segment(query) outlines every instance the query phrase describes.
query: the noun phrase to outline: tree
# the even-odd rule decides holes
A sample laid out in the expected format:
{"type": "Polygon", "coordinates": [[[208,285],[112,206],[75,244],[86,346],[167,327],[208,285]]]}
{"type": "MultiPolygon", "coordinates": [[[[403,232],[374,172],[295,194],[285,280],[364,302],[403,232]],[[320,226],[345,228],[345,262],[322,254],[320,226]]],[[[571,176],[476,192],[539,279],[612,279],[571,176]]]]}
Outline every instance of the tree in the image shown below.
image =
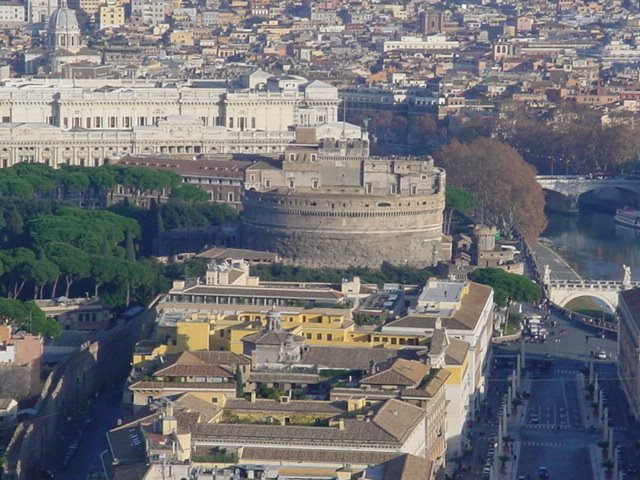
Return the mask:
{"type": "Polygon", "coordinates": [[[34,264],[33,276],[34,288],[34,299],[41,299],[44,295],[44,286],[51,284],[55,284],[60,275],[60,271],[57,265],[45,256],[42,251],[34,264]]]}
{"type": "Polygon", "coordinates": [[[0,194],[4,196],[13,197],[29,198],[33,196],[34,190],[31,184],[26,180],[21,178],[6,176],[0,177],[0,194]]]}
{"type": "MultiPolygon", "coordinates": [[[[76,280],[89,276],[90,270],[89,258],[85,252],[71,245],[60,242],[50,242],[45,248],[51,260],[58,267],[60,275],[65,278],[65,291],[64,296],[69,297],[71,287],[76,280]]],[[[58,280],[56,278],[52,292],[52,297],[55,297],[58,280]]]]}
{"type": "Polygon", "coordinates": [[[521,302],[526,301],[530,302],[539,299],[542,292],[540,286],[523,276],[507,272],[503,270],[495,268],[484,268],[475,270],[469,274],[469,279],[478,283],[490,286],[494,289],[494,301],[498,306],[503,307],[507,306],[509,297],[513,300],[521,302]]]}
{"type": "Polygon", "coordinates": [[[475,200],[473,194],[461,189],[450,186],[447,186],[445,194],[445,201],[444,230],[445,234],[450,235],[450,228],[454,211],[468,215],[473,211],[475,204],[475,200]]]}
{"type": "Polygon", "coordinates": [[[205,202],[209,200],[209,195],[203,190],[199,188],[192,185],[184,184],[173,189],[171,193],[171,200],[179,200],[187,202],[205,202]]]}
{"type": "Polygon", "coordinates": [[[156,191],[164,189],[172,189],[178,186],[181,181],[181,177],[174,172],[158,170],[141,167],[126,167],[116,166],[116,177],[117,183],[135,189],[135,197],[140,196],[152,191],[156,191]]]}
{"type": "Polygon", "coordinates": [[[544,195],[542,189],[536,180],[535,172],[514,149],[497,140],[485,138],[477,138],[468,144],[453,141],[437,150],[434,155],[437,164],[447,169],[447,177],[451,186],[465,190],[475,197],[475,207],[472,212],[479,222],[500,226],[504,231],[514,228],[526,238],[532,241],[542,232],[546,224],[546,218],[544,214],[544,195]]]}
{"type": "Polygon", "coordinates": [[[76,192],[79,194],[79,200],[80,202],[85,192],[89,187],[89,179],[86,172],[68,168],[63,168],[60,173],[59,180],[60,178],[60,183],[65,193],[76,192]]]}
{"type": "Polygon", "coordinates": [[[57,321],[47,318],[43,311],[33,302],[22,302],[18,300],[4,298],[0,298],[0,317],[4,322],[9,323],[26,330],[33,334],[47,336],[52,338],[58,336],[61,330],[60,326],[57,321]]]}
{"type": "Polygon", "coordinates": [[[94,296],[98,298],[100,287],[105,284],[111,282],[116,278],[117,272],[117,266],[111,257],[107,256],[92,256],[90,259],[90,275],[94,283],[94,296]]]}
{"type": "Polygon", "coordinates": [[[125,258],[129,261],[133,262],[136,260],[136,256],[132,233],[127,229],[125,236],[125,258]]]}
{"type": "Polygon", "coordinates": [[[15,299],[19,297],[26,283],[33,280],[36,261],[35,254],[31,250],[24,248],[17,248],[15,249],[5,250],[0,252],[0,260],[3,266],[3,273],[2,277],[6,293],[9,298],[15,299]]]}
{"type": "Polygon", "coordinates": [[[134,239],[140,235],[140,226],[134,221],[107,211],[89,211],[71,207],[65,207],[51,215],[41,215],[30,220],[27,225],[30,246],[36,249],[43,248],[48,244],[53,242],[70,244],[88,254],[100,254],[106,242],[109,249],[114,253],[119,250],[124,253],[120,245],[125,241],[126,232],[130,231],[134,239]]]}

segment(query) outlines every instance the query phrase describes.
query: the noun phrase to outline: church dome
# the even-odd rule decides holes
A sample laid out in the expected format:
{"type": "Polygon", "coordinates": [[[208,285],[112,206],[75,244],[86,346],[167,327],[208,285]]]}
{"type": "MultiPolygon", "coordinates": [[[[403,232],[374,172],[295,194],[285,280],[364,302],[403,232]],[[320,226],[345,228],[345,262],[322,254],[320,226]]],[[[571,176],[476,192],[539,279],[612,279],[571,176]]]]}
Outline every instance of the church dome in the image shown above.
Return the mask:
{"type": "Polygon", "coordinates": [[[49,29],[52,31],[79,31],[79,23],[75,11],[67,7],[66,1],[63,1],[61,5],[54,11],[49,20],[49,29]]]}

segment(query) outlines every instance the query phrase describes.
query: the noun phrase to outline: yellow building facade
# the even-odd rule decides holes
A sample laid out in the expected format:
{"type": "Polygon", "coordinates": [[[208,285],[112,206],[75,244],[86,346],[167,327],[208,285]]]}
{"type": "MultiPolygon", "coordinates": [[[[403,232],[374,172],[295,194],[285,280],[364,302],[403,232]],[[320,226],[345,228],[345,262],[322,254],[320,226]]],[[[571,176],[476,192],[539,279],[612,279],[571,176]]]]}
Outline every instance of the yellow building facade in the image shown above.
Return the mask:
{"type": "Polygon", "coordinates": [[[109,2],[109,3],[100,7],[99,15],[100,25],[100,29],[117,28],[124,26],[125,22],[125,7],[119,3],[113,2],[109,2]]]}
{"type": "MultiPolygon", "coordinates": [[[[168,354],[177,353],[189,350],[225,350],[237,353],[243,353],[242,339],[263,329],[267,323],[267,311],[249,310],[244,311],[228,312],[186,312],[180,317],[171,322],[159,320],[156,330],[156,339],[166,345],[168,354]]],[[[369,331],[365,328],[359,328],[351,319],[351,311],[343,309],[317,308],[313,309],[288,310],[284,309],[280,312],[282,320],[282,327],[294,334],[302,336],[308,345],[327,346],[379,347],[396,349],[411,345],[426,345],[426,338],[411,335],[391,334],[369,331]]]]}

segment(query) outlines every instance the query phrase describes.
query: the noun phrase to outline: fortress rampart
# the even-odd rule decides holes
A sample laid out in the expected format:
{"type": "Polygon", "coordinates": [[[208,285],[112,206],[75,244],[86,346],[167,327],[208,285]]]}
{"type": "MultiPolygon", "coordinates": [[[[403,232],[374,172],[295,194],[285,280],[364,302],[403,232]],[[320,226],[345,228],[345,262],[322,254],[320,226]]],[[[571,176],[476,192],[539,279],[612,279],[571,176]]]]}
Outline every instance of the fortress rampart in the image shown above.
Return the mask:
{"type": "Polygon", "coordinates": [[[429,177],[437,179],[427,188],[423,185],[401,190],[402,194],[380,195],[380,188],[373,194],[367,194],[364,187],[347,187],[303,188],[293,189],[279,188],[268,191],[245,191],[243,221],[243,240],[248,248],[276,251],[289,263],[315,267],[325,266],[344,267],[351,265],[377,267],[384,261],[415,266],[432,265],[442,258],[442,234],[445,176],[444,171],[435,168],[429,177]]]}

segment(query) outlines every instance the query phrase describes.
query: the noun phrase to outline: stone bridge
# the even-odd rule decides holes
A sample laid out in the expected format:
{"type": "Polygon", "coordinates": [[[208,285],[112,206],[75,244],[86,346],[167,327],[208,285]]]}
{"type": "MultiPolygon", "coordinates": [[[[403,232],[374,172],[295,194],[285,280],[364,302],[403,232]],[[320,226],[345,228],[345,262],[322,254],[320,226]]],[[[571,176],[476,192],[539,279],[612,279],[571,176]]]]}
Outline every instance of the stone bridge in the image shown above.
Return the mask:
{"type": "Polygon", "coordinates": [[[578,212],[578,201],[580,196],[587,192],[605,188],[614,188],[640,195],[640,179],[619,176],[603,178],[590,178],[589,176],[553,175],[539,175],[537,180],[544,190],[558,193],[564,196],[568,201],[568,206],[567,211],[574,212],[578,212]]]}
{"type": "MultiPolygon", "coordinates": [[[[604,303],[614,313],[618,305],[618,293],[626,289],[621,281],[561,281],[553,280],[547,287],[549,297],[552,302],[560,307],[564,307],[571,301],[577,298],[587,296],[596,298],[604,303]]],[[[632,288],[640,286],[640,282],[632,282],[627,288],[632,288]]]]}
{"type": "Polygon", "coordinates": [[[568,303],[577,298],[586,296],[595,298],[603,302],[612,312],[616,311],[618,304],[618,294],[622,291],[637,287],[640,287],[640,282],[635,281],[631,281],[631,275],[629,267],[623,265],[624,277],[622,281],[597,280],[551,280],[550,270],[548,266],[545,266],[543,278],[543,282],[548,297],[552,303],[560,307],[564,308],[568,303]]]}

